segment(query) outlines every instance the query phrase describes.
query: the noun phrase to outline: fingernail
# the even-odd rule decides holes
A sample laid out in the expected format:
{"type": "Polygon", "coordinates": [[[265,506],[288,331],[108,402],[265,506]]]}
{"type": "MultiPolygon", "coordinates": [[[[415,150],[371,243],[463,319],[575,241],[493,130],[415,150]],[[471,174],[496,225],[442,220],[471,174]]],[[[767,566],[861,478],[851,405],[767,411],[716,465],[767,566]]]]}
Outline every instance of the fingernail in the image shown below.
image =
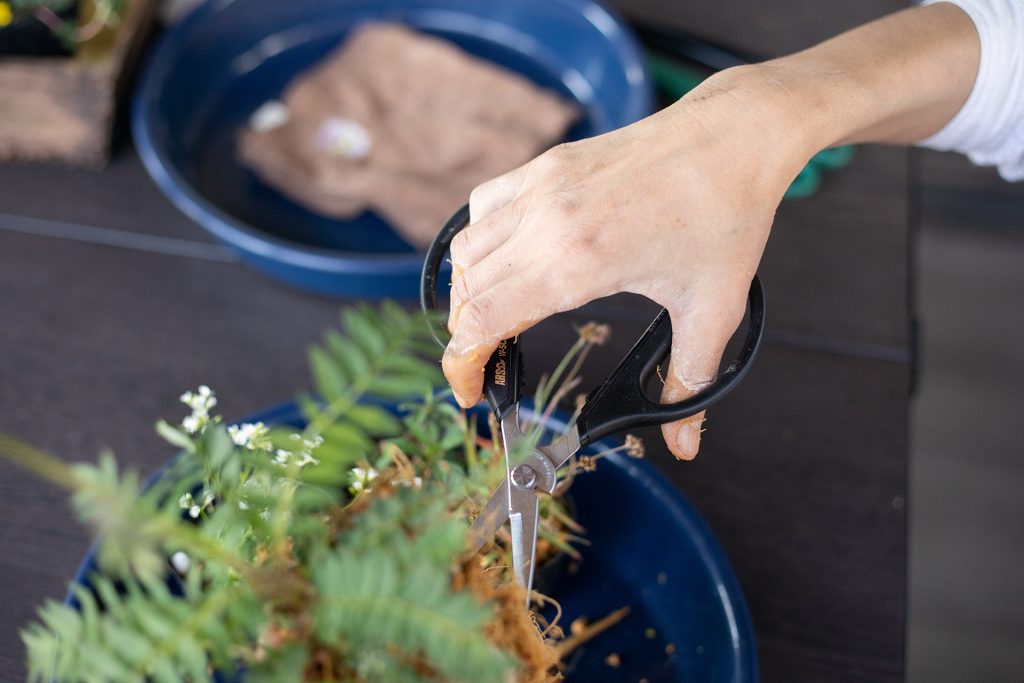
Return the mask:
{"type": "Polygon", "coordinates": [[[681,425],[676,437],[677,459],[686,460],[694,459],[699,449],[701,420],[687,421],[681,425]]]}

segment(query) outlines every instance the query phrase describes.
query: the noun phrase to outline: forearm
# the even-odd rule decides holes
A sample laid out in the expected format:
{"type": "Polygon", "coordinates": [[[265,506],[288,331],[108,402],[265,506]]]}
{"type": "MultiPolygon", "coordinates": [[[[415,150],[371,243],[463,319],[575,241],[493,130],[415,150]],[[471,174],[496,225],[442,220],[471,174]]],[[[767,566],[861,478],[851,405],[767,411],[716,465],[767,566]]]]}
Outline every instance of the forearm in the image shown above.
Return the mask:
{"type": "Polygon", "coordinates": [[[722,72],[715,78],[719,88],[726,84],[750,91],[753,96],[768,102],[778,124],[786,127],[794,145],[801,147],[804,157],[836,144],[869,142],[890,143],[913,143],[934,133],[952,119],[970,94],[979,66],[979,39],[971,19],[959,8],[946,2],[933,5],[911,8],[866,24],[801,52],[761,64],[722,72]]]}

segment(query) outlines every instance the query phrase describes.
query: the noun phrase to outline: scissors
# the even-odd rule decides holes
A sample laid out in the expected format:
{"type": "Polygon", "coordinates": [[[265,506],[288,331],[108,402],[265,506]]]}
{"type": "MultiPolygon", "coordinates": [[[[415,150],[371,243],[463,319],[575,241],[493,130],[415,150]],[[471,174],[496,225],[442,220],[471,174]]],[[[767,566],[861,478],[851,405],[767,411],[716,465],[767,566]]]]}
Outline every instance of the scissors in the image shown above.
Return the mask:
{"type": "MultiPolygon", "coordinates": [[[[605,436],[640,427],[659,425],[680,420],[705,410],[728,394],[746,374],[761,345],[765,324],[765,298],[759,279],[755,275],[748,294],[749,312],[746,339],[737,357],[714,383],[692,397],[665,406],[648,397],[644,386],[669,353],[671,342],[671,324],[666,310],[662,310],[626,356],[602,384],[589,393],[574,426],[550,445],[536,446],[526,442],[519,423],[519,408],[525,382],[519,337],[502,340],[485,365],[484,396],[497,419],[504,448],[506,475],[471,526],[468,552],[475,553],[491,540],[507,520],[510,525],[514,578],[526,588],[528,604],[533,581],[538,523],[539,493],[552,494],[558,482],[557,473],[577,452],[605,436]]],[[[469,206],[464,206],[451,217],[428,250],[421,278],[420,304],[425,312],[438,310],[437,280],[453,237],[469,224],[469,206]]],[[[435,341],[444,349],[446,345],[439,323],[430,322],[435,341]]]]}

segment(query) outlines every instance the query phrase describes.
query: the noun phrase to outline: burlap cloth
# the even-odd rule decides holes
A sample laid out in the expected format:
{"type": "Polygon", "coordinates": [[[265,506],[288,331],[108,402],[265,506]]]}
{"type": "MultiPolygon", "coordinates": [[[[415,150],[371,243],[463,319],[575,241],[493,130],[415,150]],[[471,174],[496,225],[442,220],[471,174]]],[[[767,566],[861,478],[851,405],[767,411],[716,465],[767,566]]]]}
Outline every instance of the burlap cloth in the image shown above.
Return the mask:
{"type": "Polygon", "coordinates": [[[297,202],[329,216],[347,220],[370,208],[385,217],[411,245],[425,247],[477,184],[523,164],[560,139],[578,115],[577,107],[514,73],[466,54],[451,43],[392,24],[365,24],[354,31],[337,51],[290,83],[280,100],[262,108],[238,135],[240,159],[269,184],[297,202]]]}

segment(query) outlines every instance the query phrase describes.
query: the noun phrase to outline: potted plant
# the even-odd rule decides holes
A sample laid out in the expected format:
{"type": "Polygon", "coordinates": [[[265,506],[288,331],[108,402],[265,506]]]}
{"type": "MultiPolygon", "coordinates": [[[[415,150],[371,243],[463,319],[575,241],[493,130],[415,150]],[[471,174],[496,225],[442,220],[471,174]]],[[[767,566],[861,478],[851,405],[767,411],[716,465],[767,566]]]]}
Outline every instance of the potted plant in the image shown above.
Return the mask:
{"type": "MultiPolygon", "coordinates": [[[[344,311],[345,336],[332,330],[309,354],[317,394],[299,399],[302,419],[292,424],[225,424],[216,412],[218,397],[205,386],[181,396],[190,411],[178,424],[158,423],[157,430],[183,453],[138,495],[138,476],[119,469],[111,455],[103,455],[97,464],[68,465],[3,436],[0,452],[71,491],[76,513],[101,533],[93,564],[69,604],[47,603],[24,633],[32,681],[205,681],[242,677],[247,681],[557,681],[559,657],[624,615],[624,611],[564,634],[558,619],[547,621],[527,609],[524,589],[512,580],[502,539],[475,557],[464,552],[469,524],[504,469],[497,445],[480,433],[477,422],[432,390],[442,381],[436,363],[422,356],[432,352],[424,319],[390,303],[375,309],[364,307],[344,311]]],[[[579,529],[558,498],[542,505],[541,556],[572,551],[579,529]]],[[[538,406],[571,392],[579,362],[604,333],[588,326],[555,376],[541,383],[538,406]]],[[[640,443],[632,439],[619,448],[642,456],[640,443]]],[[[600,453],[573,467],[591,470],[600,453]]],[[[538,595],[534,605],[553,601],[538,595]]]]}

